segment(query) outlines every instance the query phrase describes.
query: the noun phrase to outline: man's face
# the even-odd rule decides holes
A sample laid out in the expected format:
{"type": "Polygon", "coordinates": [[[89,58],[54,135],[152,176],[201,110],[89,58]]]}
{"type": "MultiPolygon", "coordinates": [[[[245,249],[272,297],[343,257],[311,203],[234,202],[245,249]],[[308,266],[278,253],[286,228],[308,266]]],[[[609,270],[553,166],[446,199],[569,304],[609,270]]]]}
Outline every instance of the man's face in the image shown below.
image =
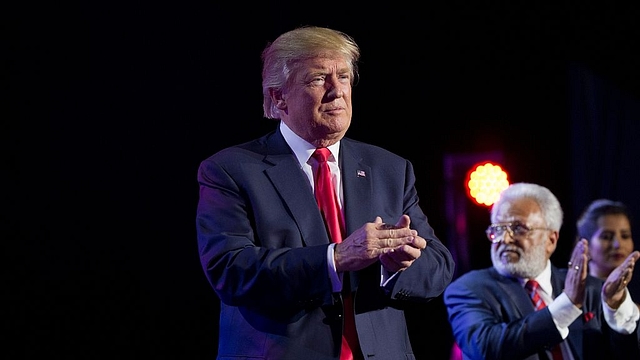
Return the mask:
{"type": "Polygon", "coordinates": [[[533,278],[540,274],[544,269],[548,260],[555,249],[557,238],[557,231],[545,230],[546,226],[540,207],[533,199],[526,198],[501,204],[496,213],[497,224],[502,224],[519,222],[531,230],[521,235],[513,235],[509,231],[505,231],[500,241],[493,243],[491,247],[491,257],[494,268],[504,275],[525,278],[533,278]]]}
{"type": "Polygon", "coordinates": [[[300,62],[294,69],[288,84],[281,94],[282,105],[278,106],[282,110],[282,119],[295,133],[316,146],[327,146],[336,142],[344,136],[350,125],[352,114],[352,104],[351,99],[352,81],[351,70],[347,63],[342,56],[336,55],[311,58],[300,62]]]}

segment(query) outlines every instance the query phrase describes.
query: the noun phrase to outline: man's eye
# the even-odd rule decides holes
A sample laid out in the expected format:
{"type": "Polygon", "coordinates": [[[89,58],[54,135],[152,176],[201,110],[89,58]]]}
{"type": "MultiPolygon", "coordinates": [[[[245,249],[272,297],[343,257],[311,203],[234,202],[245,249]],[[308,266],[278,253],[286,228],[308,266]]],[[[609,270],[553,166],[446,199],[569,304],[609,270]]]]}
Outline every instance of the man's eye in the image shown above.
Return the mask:
{"type": "Polygon", "coordinates": [[[513,232],[516,233],[520,234],[524,234],[528,232],[528,228],[525,226],[521,224],[514,224],[512,227],[513,232]]]}

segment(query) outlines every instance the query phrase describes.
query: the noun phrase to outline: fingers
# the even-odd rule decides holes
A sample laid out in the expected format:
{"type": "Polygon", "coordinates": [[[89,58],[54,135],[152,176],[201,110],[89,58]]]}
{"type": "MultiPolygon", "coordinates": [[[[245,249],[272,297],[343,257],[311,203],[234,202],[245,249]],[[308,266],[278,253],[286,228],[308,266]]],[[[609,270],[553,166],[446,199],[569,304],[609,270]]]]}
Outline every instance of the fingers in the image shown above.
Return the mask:
{"type": "Polygon", "coordinates": [[[378,216],[374,222],[374,228],[377,230],[371,234],[374,239],[373,246],[378,249],[378,255],[389,253],[400,250],[400,248],[406,245],[414,249],[420,250],[426,248],[427,243],[425,239],[418,236],[417,231],[409,228],[410,222],[410,217],[407,215],[402,215],[395,225],[384,223],[381,217],[378,216]]]}
{"type": "Polygon", "coordinates": [[[393,256],[394,253],[391,252],[380,255],[379,259],[384,268],[389,272],[394,273],[405,269],[410,266],[412,261],[404,261],[404,262],[396,260],[393,256]]]}
{"type": "Polygon", "coordinates": [[[385,252],[380,255],[379,258],[382,264],[387,270],[391,272],[396,272],[408,268],[415,260],[421,256],[421,252],[419,249],[409,246],[401,246],[396,249],[385,249],[385,252]]]}
{"type": "Polygon", "coordinates": [[[638,258],[637,250],[626,258],[624,262],[611,272],[605,281],[602,291],[603,298],[611,308],[617,308],[624,299],[625,297],[625,289],[632,278],[635,262],[638,258]]]}
{"type": "Polygon", "coordinates": [[[620,269],[622,273],[621,277],[622,281],[622,285],[626,286],[631,280],[633,275],[633,271],[635,266],[635,262],[640,258],[640,251],[635,251],[630,254],[620,266],[620,269]]]}
{"type": "Polygon", "coordinates": [[[410,224],[410,218],[409,216],[405,214],[404,216],[403,214],[396,224],[396,227],[399,228],[408,228],[410,224]]]}
{"type": "Polygon", "coordinates": [[[588,244],[585,239],[581,239],[576,245],[572,253],[571,258],[568,263],[568,267],[569,271],[574,271],[579,274],[581,278],[586,278],[587,273],[588,255],[588,244]]]}
{"type": "Polygon", "coordinates": [[[403,215],[395,225],[386,224],[380,216],[375,217],[373,222],[367,223],[349,235],[339,244],[334,247],[334,259],[337,271],[352,271],[361,269],[376,261],[382,261],[386,268],[398,270],[409,266],[417,258],[421,255],[421,250],[426,248],[428,242],[418,235],[417,231],[409,228],[410,216],[403,215]]]}
{"type": "Polygon", "coordinates": [[[409,229],[410,219],[408,215],[402,215],[401,217],[395,225],[384,223],[380,217],[376,217],[375,228],[379,231],[374,236],[381,240],[380,245],[382,247],[396,247],[403,244],[410,244],[412,240],[411,237],[417,236],[417,231],[409,229]]]}
{"type": "Polygon", "coordinates": [[[586,240],[582,239],[577,242],[572,252],[571,257],[567,264],[568,268],[567,276],[565,280],[565,286],[564,291],[571,300],[573,304],[580,307],[584,299],[586,279],[588,274],[587,268],[588,260],[588,244],[586,240]]]}
{"type": "Polygon", "coordinates": [[[426,248],[426,240],[420,237],[412,235],[407,236],[397,237],[383,238],[377,240],[378,247],[382,250],[382,254],[383,253],[393,250],[398,250],[401,246],[407,245],[418,250],[426,248]]]}
{"type": "Polygon", "coordinates": [[[387,248],[391,248],[392,251],[393,249],[393,240],[390,238],[386,239],[384,239],[385,245],[384,247],[387,248]]]}

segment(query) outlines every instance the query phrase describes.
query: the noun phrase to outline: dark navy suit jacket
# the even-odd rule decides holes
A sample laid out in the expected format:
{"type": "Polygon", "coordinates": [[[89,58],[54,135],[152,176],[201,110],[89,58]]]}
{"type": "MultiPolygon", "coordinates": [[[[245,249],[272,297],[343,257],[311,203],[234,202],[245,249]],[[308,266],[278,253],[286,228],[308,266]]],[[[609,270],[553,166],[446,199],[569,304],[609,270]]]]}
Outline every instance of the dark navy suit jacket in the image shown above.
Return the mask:
{"type": "MultiPolygon", "coordinates": [[[[492,267],[468,272],[452,282],[445,291],[444,300],[456,341],[465,354],[465,359],[546,359],[545,350],[561,342],[562,338],[555,325],[548,308],[536,312],[527,293],[517,279],[501,275],[492,267]]],[[[640,352],[638,348],[637,331],[630,335],[622,335],[610,329],[604,318],[601,302],[601,294],[602,280],[589,276],[587,280],[586,295],[582,308],[585,315],[578,318],[570,326],[567,340],[575,359],[640,359],[640,352]]],[[[566,275],[566,269],[558,269],[552,265],[551,280],[555,299],[562,291],[566,275]]]]}
{"type": "MultiPolygon", "coordinates": [[[[277,130],[256,140],[220,151],[202,162],[198,172],[200,195],[197,210],[198,249],[206,276],[221,301],[218,359],[338,359],[342,332],[342,298],[333,293],[327,270],[327,248],[330,242],[309,181],[278,129],[277,130]]],[[[380,287],[381,273],[379,262],[358,272],[348,273],[354,296],[356,324],[361,346],[366,358],[381,360],[414,359],[402,307],[408,301],[428,301],[442,294],[453,277],[454,262],[447,248],[438,240],[419,205],[411,162],[381,148],[345,138],[341,140],[340,163],[344,193],[344,208],[347,235],[379,215],[385,222],[394,224],[404,213],[411,217],[411,225],[428,243],[421,256],[407,269],[399,273],[394,283],[384,289],[380,287]]]]}

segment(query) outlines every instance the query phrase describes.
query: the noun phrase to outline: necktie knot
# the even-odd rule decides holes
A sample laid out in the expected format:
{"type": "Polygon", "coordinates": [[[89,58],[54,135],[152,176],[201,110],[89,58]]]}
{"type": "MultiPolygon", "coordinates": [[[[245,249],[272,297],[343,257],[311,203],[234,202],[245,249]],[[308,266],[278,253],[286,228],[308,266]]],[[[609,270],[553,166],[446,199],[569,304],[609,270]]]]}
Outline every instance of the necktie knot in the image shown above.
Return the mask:
{"type": "Polygon", "coordinates": [[[525,288],[530,292],[528,293],[536,293],[539,287],[539,283],[535,280],[530,280],[525,284],[525,288]]]}
{"type": "Polygon", "coordinates": [[[327,162],[329,157],[331,154],[330,150],[327,148],[317,148],[313,154],[312,156],[319,162],[327,162]]]}
{"type": "Polygon", "coordinates": [[[538,291],[539,287],[539,283],[535,280],[529,280],[525,285],[525,287],[529,293],[531,299],[533,304],[537,311],[538,310],[539,310],[545,307],[546,307],[546,305],[544,301],[540,295],[538,291]]]}

